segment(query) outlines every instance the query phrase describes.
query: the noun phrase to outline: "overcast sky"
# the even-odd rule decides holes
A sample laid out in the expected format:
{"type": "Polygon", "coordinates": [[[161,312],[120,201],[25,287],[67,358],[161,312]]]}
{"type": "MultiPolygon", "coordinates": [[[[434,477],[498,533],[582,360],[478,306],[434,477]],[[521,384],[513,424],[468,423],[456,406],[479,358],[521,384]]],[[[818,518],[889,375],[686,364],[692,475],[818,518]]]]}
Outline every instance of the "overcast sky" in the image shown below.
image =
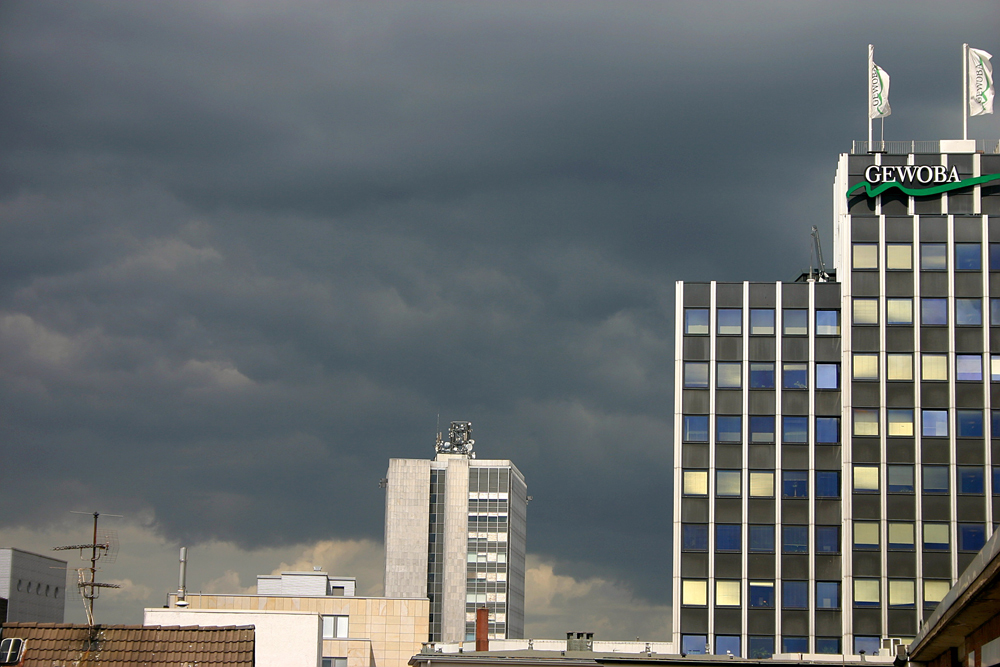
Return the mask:
{"type": "MultiPolygon", "coordinates": [[[[384,496],[378,485],[390,457],[431,458],[437,421],[472,420],[479,457],[512,459],[529,482],[527,635],[541,637],[587,629],[603,639],[667,639],[670,586],[673,299],[675,280],[793,280],[808,264],[811,225],[831,244],[832,183],[838,155],[866,136],[866,44],[892,79],[885,139],[935,139],[961,136],[961,43],[1000,54],[1000,3],[725,2],[23,2],[5,0],[0,11],[0,545],[39,551],[86,540],[91,524],[71,510],[124,515],[101,523],[118,531],[122,551],[100,576],[125,587],[98,602],[98,621],[136,623],[176,585],[177,546],[190,547],[189,589],[234,592],[253,586],[255,574],[314,565],[357,578],[364,593],[381,592],[384,496]]],[[[970,119],[971,137],[1000,139],[997,117],[970,119]]],[[[82,620],[82,604],[70,600],[68,620],[82,620]]]]}

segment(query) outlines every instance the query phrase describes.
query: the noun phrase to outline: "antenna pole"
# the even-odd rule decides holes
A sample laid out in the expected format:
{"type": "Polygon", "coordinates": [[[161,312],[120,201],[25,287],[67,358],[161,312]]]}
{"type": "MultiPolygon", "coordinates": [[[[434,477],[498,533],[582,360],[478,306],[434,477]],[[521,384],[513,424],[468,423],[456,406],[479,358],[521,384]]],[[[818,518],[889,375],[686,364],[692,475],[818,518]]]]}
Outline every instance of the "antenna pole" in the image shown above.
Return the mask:
{"type": "Polygon", "coordinates": [[[866,77],[866,83],[868,90],[867,111],[866,115],[868,120],[868,147],[870,153],[872,150],[873,136],[871,115],[872,95],[872,72],[874,67],[873,58],[873,44],[868,44],[868,71],[866,77]]]}
{"type": "Polygon", "coordinates": [[[968,94],[968,52],[969,44],[963,43],[963,81],[962,85],[963,97],[962,105],[963,125],[963,140],[967,140],[968,110],[969,95],[968,94]]]}
{"type": "Polygon", "coordinates": [[[90,574],[90,594],[87,598],[89,609],[88,615],[91,620],[91,624],[93,624],[93,612],[94,600],[96,597],[94,584],[96,580],[96,563],[98,559],[97,550],[97,532],[99,512],[93,512],[93,539],[91,544],[92,548],[92,552],[90,574]]]}

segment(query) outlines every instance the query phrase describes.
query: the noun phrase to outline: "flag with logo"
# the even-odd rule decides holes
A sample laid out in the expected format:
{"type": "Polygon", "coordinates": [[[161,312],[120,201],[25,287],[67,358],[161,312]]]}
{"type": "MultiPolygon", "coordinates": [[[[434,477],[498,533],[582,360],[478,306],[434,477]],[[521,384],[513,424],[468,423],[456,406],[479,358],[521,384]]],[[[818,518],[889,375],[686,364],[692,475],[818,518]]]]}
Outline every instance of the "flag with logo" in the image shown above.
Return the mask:
{"type": "Polygon", "coordinates": [[[985,51],[969,47],[968,52],[968,76],[969,116],[977,116],[993,113],[994,85],[992,75],[991,54],[985,51]]]}
{"type": "Polygon", "coordinates": [[[890,81],[889,75],[883,69],[878,66],[870,58],[869,63],[870,76],[869,113],[869,119],[882,118],[891,115],[891,108],[888,100],[890,81]]]}

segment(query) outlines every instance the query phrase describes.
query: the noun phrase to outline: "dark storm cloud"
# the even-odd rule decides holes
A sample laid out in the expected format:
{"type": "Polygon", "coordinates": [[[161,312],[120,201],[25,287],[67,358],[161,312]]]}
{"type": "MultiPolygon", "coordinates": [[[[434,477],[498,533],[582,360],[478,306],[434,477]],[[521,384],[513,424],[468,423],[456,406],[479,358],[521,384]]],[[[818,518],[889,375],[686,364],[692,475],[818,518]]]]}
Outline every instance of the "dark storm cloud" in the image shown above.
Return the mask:
{"type": "MultiPolygon", "coordinates": [[[[376,485],[390,457],[428,457],[437,419],[473,419],[481,457],[510,457],[526,473],[531,494],[529,548],[587,574],[643,584],[641,594],[663,599],[669,588],[674,279],[793,279],[809,262],[809,226],[828,230],[835,156],[866,135],[863,105],[866,44],[894,79],[886,139],[957,136],[961,42],[995,51],[996,4],[790,3],[70,3],[8,2],[0,6],[0,431],[4,446],[0,523],[10,526],[54,523],[70,507],[155,515],[155,528],[172,539],[231,540],[248,547],[330,538],[380,538],[384,497],[376,485]]],[[[984,136],[999,135],[991,118],[969,124],[984,136]]]]}

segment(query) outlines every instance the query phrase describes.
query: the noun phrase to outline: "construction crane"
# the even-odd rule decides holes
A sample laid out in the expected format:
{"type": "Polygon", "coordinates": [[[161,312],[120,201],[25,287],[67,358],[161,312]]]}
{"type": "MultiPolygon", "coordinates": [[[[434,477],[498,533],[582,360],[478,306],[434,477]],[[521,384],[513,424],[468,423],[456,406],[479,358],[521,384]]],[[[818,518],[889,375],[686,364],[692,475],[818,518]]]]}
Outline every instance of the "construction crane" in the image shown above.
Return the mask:
{"type": "Polygon", "coordinates": [[[821,247],[821,243],[817,226],[813,225],[811,233],[813,241],[813,248],[818,264],[818,269],[814,275],[812,265],[810,267],[810,278],[822,282],[828,282],[831,278],[826,269],[821,247]]]}

